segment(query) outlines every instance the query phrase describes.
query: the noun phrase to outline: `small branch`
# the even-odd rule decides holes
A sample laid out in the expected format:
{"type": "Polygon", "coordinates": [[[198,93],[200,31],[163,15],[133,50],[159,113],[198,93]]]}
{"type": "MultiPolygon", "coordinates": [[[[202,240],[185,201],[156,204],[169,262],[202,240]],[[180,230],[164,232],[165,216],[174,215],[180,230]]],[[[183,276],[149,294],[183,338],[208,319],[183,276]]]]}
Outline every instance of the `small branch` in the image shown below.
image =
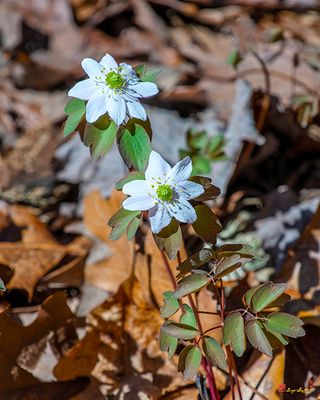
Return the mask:
{"type": "Polygon", "coordinates": [[[165,253],[162,250],[161,252],[162,258],[164,262],[166,269],[168,275],[174,289],[178,288],[177,287],[176,281],[174,275],[172,271],[169,263],[165,253]]]}
{"type": "MultiPolygon", "coordinates": [[[[220,399],[219,394],[216,387],[215,381],[210,362],[209,361],[206,357],[203,357],[202,362],[202,364],[206,372],[209,389],[212,400],[218,400],[220,399]]],[[[189,295],[188,298],[192,309],[194,313],[196,318],[199,331],[200,331],[201,336],[202,338],[204,334],[202,325],[199,316],[196,305],[194,302],[192,295],[189,295]]]]}
{"type": "Polygon", "coordinates": [[[229,373],[230,389],[231,387],[232,400],[235,400],[235,394],[233,378],[232,371],[232,365],[231,360],[229,354],[230,351],[231,353],[231,350],[229,346],[226,346],[227,355],[228,369],[229,373]]]}
{"type": "Polygon", "coordinates": [[[218,325],[213,327],[203,332],[203,336],[204,335],[209,332],[216,329],[222,328],[224,326],[221,324],[218,325]]]}

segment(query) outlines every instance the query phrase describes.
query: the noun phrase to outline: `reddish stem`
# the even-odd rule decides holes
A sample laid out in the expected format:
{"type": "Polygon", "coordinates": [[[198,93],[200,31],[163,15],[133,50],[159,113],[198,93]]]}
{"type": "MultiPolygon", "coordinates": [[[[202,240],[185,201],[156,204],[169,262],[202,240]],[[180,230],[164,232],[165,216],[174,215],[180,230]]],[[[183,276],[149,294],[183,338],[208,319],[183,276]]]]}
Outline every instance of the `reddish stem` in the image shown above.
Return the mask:
{"type": "MultiPolygon", "coordinates": [[[[205,357],[203,357],[202,362],[202,364],[206,372],[209,389],[211,395],[211,399],[214,400],[220,400],[220,397],[216,387],[215,380],[209,360],[205,357]]],[[[188,296],[189,301],[194,313],[197,320],[197,324],[202,337],[204,334],[201,322],[199,315],[197,311],[197,308],[191,295],[188,296]]]]}

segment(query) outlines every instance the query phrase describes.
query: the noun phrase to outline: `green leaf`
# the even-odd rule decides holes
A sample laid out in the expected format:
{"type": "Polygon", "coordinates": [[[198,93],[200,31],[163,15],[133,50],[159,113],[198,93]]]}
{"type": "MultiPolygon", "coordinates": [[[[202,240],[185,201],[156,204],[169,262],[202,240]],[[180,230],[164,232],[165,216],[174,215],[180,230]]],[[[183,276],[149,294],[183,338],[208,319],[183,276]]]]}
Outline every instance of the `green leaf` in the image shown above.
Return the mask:
{"type": "Polygon", "coordinates": [[[116,189],[118,190],[122,190],[125,184],[135,180],[145,180],[145,177],[143,173],[138,171],[131,171],[127,176],[118,181],[115,185],[116,189]]]}
{"type": "Polygon", "coordinates": [[[164,228],[159,234],[155,234],[153,235],[155,242],[159,249],[164,251],[167,255],[169,259],[173,259],[176,257],[177,253],[182,247],[183,241],[181,230],[179,224],[174,220],[172,220],[168,227],[164,228]],[[172,227],[171,233],[169,228],[176,224],[176,227],[172,227]]]}
{"type": "Polygon", "coordinates": [[[2,279],[0,277],[0,291],[6,291],[6,288],[2,279]]]}
{"type": "Polygon", "coordinates": [[[211,138],[210,139],[208,150],[211,155],[213,155],[218,152],[220,152],[222,147],[224,143],[224,134],[222,133],[216,135],[211,138]]]}
{"type": "Polygon", "coordinates": [[[243,296],[242,300],[245,306],[250,306],[251,300],[251,299],[253,295],[258,289],[264,285],[264,283],[254,287],[250,288],[243,296]]]}
{"type": "Polygon", "coordinates": [[[208,142],[208,136],[206,131],[197,132],[192,129],[189,129],[187,133],[187,142],[188,146],[192,149],[200,150],[205,148],[208,142]]]}
{"type": "Polygon", "coordinates": [[[203,339],[203,350],[208,359],[209,359],[210,363],[220,368],[225,371],[228,370],[228,366],[226,361],[226,357],[224,352],[220,344],[213,338],[209,336],[205,336],[203,339]]]}
{"type": "Polygon", "coordinates": [[[207,158],[205,156],[197,155],[193,155],[192,158],[193,167],[192,174],[196,175],[209,174],[211,171],[211,161],[207,158]]]}
{"type": "Polygon", "coordinates": [[[283,294],[287,287],[287,284],[275,284],[271,282],[267,282],[256,290],[253,294],[251,298],[250,307],[254,312],[259,312],[266,308],[280,296],[283,294]]]}
{"type": "Polygon", "coordinates": [[[211,210],[209,207],[204,204],[199,204],[195,206],[195,210],[197,215],[197,219],[192,225],[195,231],[200,237],[204,242],[215,244],[217,235],[222,229],[220,222],[215,214],[211,210]]]}
{"type": "Polygon", "coordinates": [[[197,328],[197,321],[194,313],[192,309],[189,305],[185,304],[183,304],[183,312],[180,317],[180,323],[190,326],[194,327],[192,328],[197,328]]]}
{"type": "Polygon", "coordinates": [[[161,351],[168,352],[169,359],[170,358],[172,358],[176,351],[178,343],[178,339],[175,337],[170,336],[161,329],[160,332],[160,347],[161,351]]]}
{"type": "Polygon", "coordinates": [[[128,224],[127,231],[127,237],[130,242],[135,236],[137,230],[140,224],[141,220],[141,214],[139,215],[134,217],[132,221],[128,224]]]}
{"type": "Polygon", "coordinates": [[[248,245],[238,244],[225,244],[221,246],[216,250],[217,258],[223,258],[231,256],[235,254],[239,254],[241,256],[245,258],[254,258],[254,248],[248,245]]]}
{"type": "Polygon", "coordinates": [[[265,324],[266,329],[272,333],[274,332],[279,333],[286,336],[294,338],[300,337],[305,335],[304,329],[302,328],[303,322],[300,318],[290,314],[282,312],[273,313],[268,316],[268,320],[265,324]]]}
{"type": "Polygon", "coordinates": [[[217,266],[214,273],[214,279],[218,279],[232,272],[243,265],[247,262],[251,260],[251,258],[242,258],[239,254],[235,254],[231,256],[223,259],[222,259],[217,266]]]}
{"type": "Polygon", "coordinates": [[[191,326],[190,326],[172,321],[167,321],[162,325],[162,330],[169,335],[180,339],[189,340],[193,339],[197,336],[198,336],[200,332],[196,329],[191,326]]]}
{"type": "Polygon", "coordinates": [[[85,129],[83,141],[85,145],[90,147],[90,151],[93,159],[95,161],[100,157],[106,154],[110,149],[115,139],[118,127],[109,117],[103,116],[94,124],[87,124],[85,129]]]}
{"type": "Polygon", "coordinates": [[[238,357],[242,356],[246,348],[246,340],[244,326],[244,321],[242,316],[240,312],[236,312],[234,313],[230,313],[226,318],[224,322],[223,333],[223,337],[225,345],[229,345],[238,357]]]}
{"type": "Polygon", "coordinates": [[[194,377],[196,375],[201,363],[202,355],[201,350],[197,347],[193,345],[190,345],[183,349],[181,353],[180,353],[178,365],[178,371],[179,371],[183,372],[183,376],[184,380],[187,380],[194,377]]]}
{"type": "Polygon", "coordinates": [[[257,320],[251,320],[246,323],[245,327],[245,331],[248,339],[253,347],[257,349],[261,352],[271,357],[272,357],[272,348],[264,332],[263,331],[262,324],[257,320]]]}
{"type": "Polygon", "coordinates": [[[210,249],[202,249],[202,250],[196,253],[185,260],[179,265],[178,265],[176,269],[180,271],[180,275],[183,275],[190,272],[195,269],[201,267],[213,258],[215,253],[214,250],[210,249]]]}
{"type": "Polygon", "coordinates": [[[242,57],[239,51],[237,50],[233,50],[228,56],[227,60],[227,64],[232,65],[230,66],[235,67],[242,61],[242,57]]]}
{"type": "Polygon", "coordinates": [[[128,168],[132,168],[141,172],[144,172],[148,161],[151,150],[150,138],[148,133],[144,124],[138,120],[134,119],[130,119],[127,124],[118,131],[117,139],[119,151],[122,157],[128,168]]]}
{"type": "Polygon", "coordinates": [[[177,299],[173,296],[173,292],[169,291],[163,293],[164,304],[163,305],[160,309],[160,314],[162,318],[167,318],[173,315],[178,311],[179,307],[179,303],[177,299]]]}
{"type": "Polygon", "coordinates": [[[126,231],[128,227],[128,226],[133,220],[136,217],[142,212],[138,211],[131,211],[121,208],[112,216],[108,222],[108,225],[113,228],[112,229],[110,236],[110,240],[116,240],[120,238],[126,231]]]}
{"type": "Polygon", "coordinates": [[[80,100],[75,98],[72,98],[68,103],[65,108],[64,110],[67,116],[68,116],[64,124],[64,136],[68,136],[70,134],[75,131],[80,122],[83,118],[85,114],[86,106],[86,104],[84,100],[80,100]]]}
{"type": "Polygon", "coordinates": [[[207,276],[206,274],[197,274],[193,274],[188,276],[179,281],[178,285],[175,291],[174,292],[174,296],[178,299],[195,292],[202,288],[208,284],[210,280],[207,276]]]}
{"type": "Polygon", "coordinates": [[[210,178],[199,176],[191,176],[189,180],[202,185],[203,186],[205,191],[199,196],[193,199],[196,201],[206,201],[216,197],[220,194],[220,189],[212,184],[210,178]]]}
{"type": "Polygon", "coordinates": [[[148,66],[144,64],[142,64],[135,67],[134,68],[134,69],[141,80],[141,81],[145,82],[149,82],[156,83],[157,78],[160,73],[163,69],[160,67],[154,67],[148,66]]]}
{"type": "Polygon", "coordinates": [[[280,346],[286,345],[289,343],[286,337],[279,333],[274,331],[268,326],[267,325],[265,321],[262,322],[264,328],[264,332],[268,339],[273,349],[280,348],[282,347],[280,346]]]}
{"type": "Polygon", "coordinates": [[[272,302],[273,303],[268,304],[268,309],[270,309],[276,307],[281,307],[286,303],[291,300],[291,296],[285,293],[282,293],[277,299],[272,302]]]}

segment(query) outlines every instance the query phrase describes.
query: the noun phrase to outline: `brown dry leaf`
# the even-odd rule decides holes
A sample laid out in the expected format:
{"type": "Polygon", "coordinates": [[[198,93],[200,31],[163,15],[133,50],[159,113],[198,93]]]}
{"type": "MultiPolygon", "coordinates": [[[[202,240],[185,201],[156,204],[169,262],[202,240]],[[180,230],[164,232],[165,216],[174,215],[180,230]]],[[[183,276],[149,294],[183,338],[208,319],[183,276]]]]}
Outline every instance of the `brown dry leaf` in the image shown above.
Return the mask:
{"type": "Polygon", "coordinates": [[[124,198],[122,192],[114,191],[109,199],[104,199],[99,191],[93,191],[85,197],[83,205],[84,209],[83,216],[84,223],[87,229],[101,240],[106,242],[111,249],[112,253],[111,257],[107,259],[91,265],[86,266],[85,273],[86,281],[91,284],[107,291],[113,292],[117,291],[122,282],[130,276],[133,257],[133,244],[127,240],[126,236],[121,237],[118,241],[112,241],[108,240],[111,230],[107,223],[111,216],[121,207],[121,203],[124,198]]]}
{"type": "MultiPolygon", "coordinates": [[[[278,385],[284,382],[285,351],[283,351],[272,358],[257,352],[253,352],[251,360],[249,360],[247,368],[240,378],[240,385],[243,399],[249,399],[251,398],[255,400],[261,399],[268,400],[279,400],[279,394],[277,391],[278,385]]],[[[232,398],[231,391],[223,400],[231,400],[232,398]]],[[[236,400],[240,399],[237,392],[237,388],[235,386],[236,400]]]]}
{"type": "Polygon", "coordinates": [[[68,307],[66,303],[66,296],[62,291],[47,298],[40,308],[36,320],[29,325],[24,327],[18,321],[15,315],[11,314],[9,308],[0,314],[0,329],[1,333],[0,348],[0,363],[2,367],[0,370],[0,392],[3,396],[8,391],[31,387],[39,384],[39,380],[35,377],[31,373],[42,355],[50,336],[50,346],[54,345],[56,355],[72,345],[76,339],[76,334],[73,315],[68,307]]]}
{"type": "Polygon", "coordinates": [[[160,317],[158,309],[152,306],[146,301],[143,290],[136,278],[132,276],[121,285],[117,293],[108,299],[101,305],[92,311],[88,316],[89,330],[85,338],[64,354],[55,368],[55,375],[60,379],[72,379],[80,376],[91,375],[109,388],[108,394],[111,390],[119,394],[119,399],[126,391],[138,390],[153,399],[159,398],[163,394],[184,385],[181,375],[177,373],[175,363],[167,358],[167,354],[161,352],[159,346],[159,330],[163,321],[160,317]]]}
{"type": "MultiPolygon", "coordinates": [[[[99,238],[105,241],[111,249],[112,253],[111,257],[106,260],[86,267],[85,274],[88,282],[107,291],[113,292],[117,291],[120,285],[131,275],[133,259],[133,243],[128,241],[125,235],[116,241],[110,241],[108,237],[110,233],[110,229],[107,224],[110,217],[121,207],[121,203],[124,197],[121,192],[114,191],[109,199],[104,199],[99,192],[92,192],[84,199],[84,222],[87,228],[99,238]]],[[[139,252],[136,254],[135,273],[137,278],[141,285],[146,296],[152,305],[155,301],[158,306],[162,305],[162,295],[164,291],[173,289],[167,274],[160,251],[153,240],[152,234],[149,229],[146,235],[144,245],[144,253],[139,252]]],[[[176,260],[168,261],[175,275],[176,260]]],[[[183,259],[186,257],[184,249],[181,253],[183,259]]]]}
{"type": "Polygon", "coordinates": [[[89,249],[90,243],[87,238],[80,237],[76,238],[71,244],[64,246],[59,244],[50,233],[47,228],[31,211],[28,207],[20,206],[9,206],[9,214],[13,222],[22,229],[22,242],[0,242],[0,263],[10,268],[13,272],[13,276],[7,285],[8,289],[23,289],[28,293],[29,301],[32,297],[34,289],[38,281],[61,261],[66,254],[76,258],[78,263],[85,257],[89,249]]]}
{"type": "Polygon", "coordinates": [[[82,377],[75,380],[62,382],[49,382],[39,383],[35,386],[16,390],[11,390],[3,394],[0,393],[0,400],[17,399],[47,400],[57,400],[55,399],[63,400],[74,399],[74,396],[84,391],[90,382],[87,378],[82,377]]]}
{"type": "MultiPolygon", "coordinates": [[[[304,311],[308,302],[311,309],[315,305],[313,300],[315,292],[319,291],[320,287],[320,206],[318,208],[307,227],[306,227],[299,240],[292,250],[290,250],[288,257],[282,266],[281,273],[278,279],[280,282],[287,281],[289,293],[297,299],[301,298],[304,302],[304,311]]],[[[292,302],[295,307],[297,307],[297,302],[292,302]]]]}
{"type": "MultiPolygon", "coordinates": [[[[140,253],[137,254],[137,259],[135,269],[136,276],[142,286],[144,292],[152,304],[155,301],[158,306],[162,305],[163,301],[163,292],[173,290],[172,284],[168,275],[159,249],[156,245],[151,232],[149,229],[145,239],[144,248],[144,254],[140,253]]],[[[174,275],[177,275],[176,269],[177,263],[177,259],[167,260],[174,275]]],[[[184,247],[181,251],[182,260],[186,258],[186,253],[184,247]]]]}

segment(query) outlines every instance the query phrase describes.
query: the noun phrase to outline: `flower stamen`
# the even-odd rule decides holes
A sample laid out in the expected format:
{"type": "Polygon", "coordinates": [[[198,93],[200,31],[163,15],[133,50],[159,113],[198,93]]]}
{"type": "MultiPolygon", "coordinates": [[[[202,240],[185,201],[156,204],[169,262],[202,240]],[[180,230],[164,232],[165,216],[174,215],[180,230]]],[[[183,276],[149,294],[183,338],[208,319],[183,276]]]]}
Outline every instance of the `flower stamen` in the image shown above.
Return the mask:
{"type": "Polygon", "coordinates": [[[108,86],[112,89],[120,89],[124,86],[126,82],[124,77],[119,73],[114,71],[110,71],[106,76],[105,81],[108,86]]]}
{"type": "Polygon", "coordinates": [[[172,188],[168,185],[167,184],[163,184],[157,187],[156,193],[158,198],[163,201],[171,201],[171,200],[173,196],[173,192],[172,188]]]}

